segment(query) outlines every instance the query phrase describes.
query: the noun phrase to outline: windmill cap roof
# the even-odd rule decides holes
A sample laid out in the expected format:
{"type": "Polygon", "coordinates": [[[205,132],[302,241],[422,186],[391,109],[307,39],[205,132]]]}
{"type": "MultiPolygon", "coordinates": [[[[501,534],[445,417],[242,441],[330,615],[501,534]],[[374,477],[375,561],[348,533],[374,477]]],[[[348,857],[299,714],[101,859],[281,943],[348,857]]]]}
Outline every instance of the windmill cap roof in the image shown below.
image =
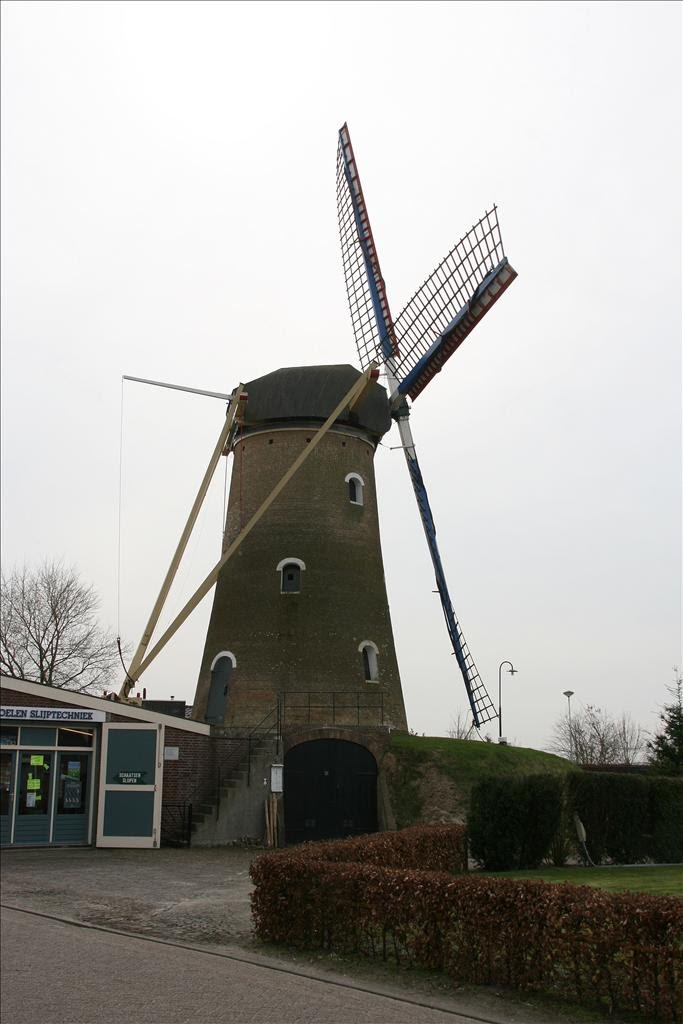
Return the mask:
{"type": "MultiPolygon", "coordinates": [[[[282,368],[247,383],[248,399],[244,423],[247,427],[266,422],[288,420],[325,421],[362,374],[349,364],[337,365],[302,366],[282,368]]],[[[391,427],[390,408],[387,393],[381,385],[371,382],[352,412],[346,411],[335,421],[355,427],[381,438],[391,427]]]]}

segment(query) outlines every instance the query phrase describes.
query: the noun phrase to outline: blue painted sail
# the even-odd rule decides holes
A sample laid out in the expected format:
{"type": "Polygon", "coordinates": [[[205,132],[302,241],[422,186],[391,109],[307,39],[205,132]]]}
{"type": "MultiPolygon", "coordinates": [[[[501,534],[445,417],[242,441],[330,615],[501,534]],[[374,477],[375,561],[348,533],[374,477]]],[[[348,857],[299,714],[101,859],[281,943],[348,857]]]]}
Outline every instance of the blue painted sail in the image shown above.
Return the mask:
{"type": "Polygon", "coordinates": [[[449,635],[455,656],[463,678],[472,712],[474,723],[476,727],[497,717],[497,712],[491,700],[470,653],[454,611],[447,585],[436,537],[436,529],[426,489],[417,458],[409,455],[407,462],[425,533],[434,569],[437,586],[449,635]]]}

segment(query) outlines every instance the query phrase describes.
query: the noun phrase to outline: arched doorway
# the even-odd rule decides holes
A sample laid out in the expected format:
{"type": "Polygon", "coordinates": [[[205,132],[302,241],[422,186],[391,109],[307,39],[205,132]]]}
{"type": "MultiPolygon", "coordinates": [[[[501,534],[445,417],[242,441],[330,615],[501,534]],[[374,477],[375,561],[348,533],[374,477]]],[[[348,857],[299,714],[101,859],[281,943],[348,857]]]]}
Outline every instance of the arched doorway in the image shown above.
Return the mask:
{"type": "Polygon", "coordinates": [[[286,843],[295,843],[307,840],[340,837],[377,831],[377,764],[375,758],[365,747],[349,741],[332,739],[320,739],[302,743],[289,750],[284,759],[284,806],[286,843]]]}
{"type": "Polygon", "coordinates": [[[230,679],[237,660],[231,652],[225,651],[215,657],[211,666],[211,679],[205,719],[207,723],[221,725],[223,724],[230,679]]]}

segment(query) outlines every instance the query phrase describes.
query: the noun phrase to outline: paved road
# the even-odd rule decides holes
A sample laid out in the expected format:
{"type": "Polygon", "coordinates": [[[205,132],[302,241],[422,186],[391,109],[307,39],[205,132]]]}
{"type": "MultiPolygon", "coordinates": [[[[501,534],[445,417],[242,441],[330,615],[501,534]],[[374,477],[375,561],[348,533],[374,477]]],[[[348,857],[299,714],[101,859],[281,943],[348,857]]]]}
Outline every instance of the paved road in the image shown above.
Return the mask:
{"type": "Polygon", "coordinates": [[[218,954],[85,928],[20,911],[5,909],[2,914],[2,1014],[9,1024],[203,1024],[216,1021],[222,1024],[346,1024],[473,1024],[473,1018],[278,970],[271,967],[243,962],[218,954]]]}

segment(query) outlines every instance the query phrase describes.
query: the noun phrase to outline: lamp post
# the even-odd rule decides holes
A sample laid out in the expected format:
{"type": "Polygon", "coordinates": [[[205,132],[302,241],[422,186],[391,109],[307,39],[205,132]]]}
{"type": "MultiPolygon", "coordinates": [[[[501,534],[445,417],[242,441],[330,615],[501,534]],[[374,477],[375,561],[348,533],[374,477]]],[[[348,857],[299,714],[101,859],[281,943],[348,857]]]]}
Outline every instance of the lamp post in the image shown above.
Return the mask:
{"type": "Polygon", "coordinates": [[[562,693],[567,698],[568,704],[568,717],[569,739],[569,757],[572,761],[573,749],[573,744],[571,720],[571,698],[574,694],[575,691],[567,690],[562,693]]]}
{"type": "Polygon", "coordinates": [[[503,666],[508,665],[509,667],[508,672],[512,675],[519,671],[515,669],[510,661],[504,661],[500,663],[498,672],[499,680],[499,701],[498,708],[499,712],[498,716],[499,720],[499,744],[502,739],[502,709],[501,692],[502,694],[501,685],[501,675],[503,666]]]}

